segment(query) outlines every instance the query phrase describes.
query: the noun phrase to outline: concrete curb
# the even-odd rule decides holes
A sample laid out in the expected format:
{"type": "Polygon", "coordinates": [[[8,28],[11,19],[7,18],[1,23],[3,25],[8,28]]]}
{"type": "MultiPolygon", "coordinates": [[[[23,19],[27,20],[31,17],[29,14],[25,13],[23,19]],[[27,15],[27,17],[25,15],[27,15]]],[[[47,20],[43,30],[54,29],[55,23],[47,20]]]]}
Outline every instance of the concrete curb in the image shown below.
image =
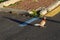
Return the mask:
{"type": "Polygon", "coordinates": [[[8,0],[8,1],[0,3],[0,8],[3,8],[3,6],[10,6],[8,5],[13,4],[21,0],[8,0]]]}
{"type": "MultiPolygon", "coordinates": [[[[60,5],[60,1],[57,1],[54,5],[48,7],[48,8],[45,8],[40,12],[40,14],[45,15],[48,13],[47,11],[49,11],[49,8],[52,7],[50,10],[53,10],[55,7],[57,7],[58,5],[60,5]],[[56,4],[56,6],[54,6],[56,4]]],[[[7,12],[12,11],[15,12],[19,14],[19,11],[22,11],[17,9],[12,9],[12,8],[0,8],[0,10],[2,10],[7,12]]],[[[41,8],[40,6],[38,9],[36,9],[36,11],[41,9],[41,8]]],[[[31,12],[31,11],[26,11],[26,12],[31,12]]],[[[24,10],[25,11],[25,10],[24,10]]]]}
{"type": "MultiPolygon", "coordinates": [[[[56,7],[60,5],[60,1],[56,1],[56,2],[48,7],[43,9],[43,10],[39,13],[44,16],[49,12],[56,8],[56,7]]],[[[40,9],[41,7],[37,9],[36,10],[36,11],[40,9]]]]}

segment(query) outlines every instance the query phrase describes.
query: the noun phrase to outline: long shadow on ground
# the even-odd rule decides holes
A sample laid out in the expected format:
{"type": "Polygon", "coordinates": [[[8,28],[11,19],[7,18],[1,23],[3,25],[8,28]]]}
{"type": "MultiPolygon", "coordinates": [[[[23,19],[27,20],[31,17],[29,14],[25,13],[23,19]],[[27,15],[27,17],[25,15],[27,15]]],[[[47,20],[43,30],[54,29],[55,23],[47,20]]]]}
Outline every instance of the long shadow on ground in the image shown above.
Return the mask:
{"type": "Polygon", "coordinates": [[[35,26],[32,24],[28,23],[15,19],[14,19],[7,17],[2,17],[8,19],[15,22],[20,24],[24,23],[30,26],[35,26]]]}
{"type": "Polygon", "coordinates": [[[46,20],[48,21],[56,23],[60,23],[60,21],[49,19],[46,20]]]}
{"type": "MultiPolygon", "coordinates": [[[[34,24],[28,23],[15,19],[14,19],[7,17],[2,17],[8,19],[15,22],[20,24],[24,23],[30,26],[34,26],[34,24]]],[[[60,23],[60,21],[49,19],[46,20],[52,22],[56,23],[60,23]]],[[[40,20],[42,19],[41,17],[40,20]]]]}

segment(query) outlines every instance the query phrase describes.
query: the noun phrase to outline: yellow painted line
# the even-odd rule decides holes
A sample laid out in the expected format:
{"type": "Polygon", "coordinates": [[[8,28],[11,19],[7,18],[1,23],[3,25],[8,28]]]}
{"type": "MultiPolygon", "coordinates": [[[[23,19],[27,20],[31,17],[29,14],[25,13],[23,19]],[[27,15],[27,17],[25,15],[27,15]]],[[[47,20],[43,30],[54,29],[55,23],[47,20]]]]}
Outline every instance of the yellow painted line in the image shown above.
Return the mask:
{"type": "Polygon", "coordinates": [[[53,10],[47,13],[45,16],[49,17],[53,17],[54,16],[60,12],[60,5],[53,10]]]}

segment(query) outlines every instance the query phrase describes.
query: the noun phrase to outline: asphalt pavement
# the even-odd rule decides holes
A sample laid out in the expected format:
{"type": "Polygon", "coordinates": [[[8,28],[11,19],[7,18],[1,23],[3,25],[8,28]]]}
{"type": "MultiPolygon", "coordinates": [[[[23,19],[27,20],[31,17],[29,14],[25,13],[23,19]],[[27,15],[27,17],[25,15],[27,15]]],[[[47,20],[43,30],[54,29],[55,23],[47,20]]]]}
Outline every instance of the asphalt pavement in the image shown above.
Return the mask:
{"type": "MultiPolygon", "coordinates": [[[[18,19],[20,21],[24,21],[30,18],[26,17],[28,18],[20,16],[16,17],[14,16],[16,15],[12,16],[14,15],[9,15],[9,14],[4,12],[0,12],[0,40],[60,40],[60,13],[55,16],[51,18],[47,18],[46,28],[45,26],[45,28],[37,27],[29,25],[25,27],[21,27],[20,28],[19,23],[17,23],[8,19],[7,19],[1,16],[6,16],[14,19],[18,19]]],[[[33,22],[30,24],[38,23],[41,21],[39,20],[37,20],[33,22]]]]}

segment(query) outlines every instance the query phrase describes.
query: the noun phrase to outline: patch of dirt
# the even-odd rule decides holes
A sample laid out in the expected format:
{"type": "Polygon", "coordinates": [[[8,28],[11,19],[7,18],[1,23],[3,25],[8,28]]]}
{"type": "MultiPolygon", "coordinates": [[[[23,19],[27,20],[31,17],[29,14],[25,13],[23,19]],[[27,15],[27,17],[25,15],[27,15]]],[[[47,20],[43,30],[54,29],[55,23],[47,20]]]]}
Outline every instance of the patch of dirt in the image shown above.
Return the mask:
{"type": "Polygon", "coordinates": [[[25,10],[33,10],[34,8],[34,10],[40,7],[47,7],[55,2],[57,0],[38,0],[37,2],[32,0],[26,0],[22,1],[15,3],[15,5],[8,6],[7,8],[12,8],[25,10]]]}

